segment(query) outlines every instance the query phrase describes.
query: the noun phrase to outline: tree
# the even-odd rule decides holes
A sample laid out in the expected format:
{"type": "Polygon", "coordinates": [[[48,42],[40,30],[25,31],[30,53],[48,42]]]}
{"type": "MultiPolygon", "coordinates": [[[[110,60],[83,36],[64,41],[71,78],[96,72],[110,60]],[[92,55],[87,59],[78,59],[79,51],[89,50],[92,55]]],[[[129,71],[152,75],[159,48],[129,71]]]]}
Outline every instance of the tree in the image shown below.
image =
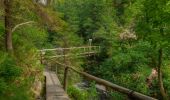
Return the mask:
{"type": "Polygon", "coordinates": [[[8,52],[12,52],[13,50],[12,35],[12,20],[13,22],[12,17],[12,8],[13,0],[4,0],[5,15],[5,38],[6,42],[5,40],[6,49],[8,52]]]}
{"type": "Polygon", "coordinates": [[[155,52],[151,55],[154,62],[156,62],[154,66],[157,66],[158,74],[158,82],[160,91],[163,98],[163,99],[167,99],[167,95],[163,85],[163,80],[162,76],[163,74],[162,70],[163,60],[163,56],[166,52],[165,51],[166,48],[169,48],[169,43],[168,45],[169,38],[168,40],[169,34],[169,23],[168,19],[170,18],[170,14],[169,14],[162,9],[165,5],[166,6],[168,0],[157,0],[154,2],[151,1],[153,0],[148,0],[143,2],[144,6],[142,12],[143,12],[142,14],[143,16],[138,19],[136,30],[138,34],[139,38],[144,39],[142,40],[149,41],[152,45],[152,47],[154,51],[155,52]],[[157,57],[158,59],[158,60],[156,59],[157,57]],[[154,56],[157,55],[159,56],[154,56]]]}

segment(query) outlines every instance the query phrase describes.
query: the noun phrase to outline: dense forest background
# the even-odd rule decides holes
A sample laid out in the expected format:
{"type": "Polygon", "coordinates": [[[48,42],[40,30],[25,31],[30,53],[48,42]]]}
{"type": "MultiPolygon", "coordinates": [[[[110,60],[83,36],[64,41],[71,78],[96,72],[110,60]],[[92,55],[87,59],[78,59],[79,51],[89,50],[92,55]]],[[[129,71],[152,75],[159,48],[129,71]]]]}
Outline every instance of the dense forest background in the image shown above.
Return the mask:
{"type": "MultiPolygon", "coordinates": [[[[119,85],[142,93],[161,100],[168,100],[170,93],[170,42],[170,0],[47,0],[47,2],[41,2],[44,0],[1,0],[0,3],[0,100],[25,100],[32,100],[37,93],[35,90],[35,83],[39,81],[43,82],[43,72],[44,66],[40,64],[38,50],[45,48],[67,47],[87,45],[90,38],[92,40],[92,44],[101,46],[101,50],[100,54],[93,57],[67,59],[67,64],[77,66],[76,68],[119,85]]],[[[81,80],[81,78],[77,78],[77,75],[73,75],[69,87],[68,92],[69,96],[76,100],[88,100],[88,93],[76,89],[73,86],[76,82],[81,80]]],[[[113,100],[123,100],[127,97],[118,93],[112,93],[113,100]]],[[[94,88],[91,88],[92,92],[96,92],[94,88]]],[[[94,95],[90,98],[97,99],[94,95]]]]}

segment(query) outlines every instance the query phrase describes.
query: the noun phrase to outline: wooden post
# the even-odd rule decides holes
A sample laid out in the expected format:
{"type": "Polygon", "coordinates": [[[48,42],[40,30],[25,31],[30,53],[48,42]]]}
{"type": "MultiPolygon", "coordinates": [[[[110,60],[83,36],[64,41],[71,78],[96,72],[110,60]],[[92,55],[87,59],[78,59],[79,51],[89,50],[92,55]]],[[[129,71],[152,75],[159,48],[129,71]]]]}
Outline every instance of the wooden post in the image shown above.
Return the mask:
{"type": "Polygon", "coordinates": [[[64,69],[65,67],[64,74],[64,83],[63,87],[66,92],[67,92],[67,83],[68,71],[68,67],[66,65],[66,55],[65,57],[66,52],[65,49],[62,49],[63,53],[64,57],[63,55],[64,59],[64,65],[65,63],[64,69]]]}
{"type": "Polygon", "coordinates": [[[84,54],[86,52],[86,48],[84,46],[84,54]]]}
{"type": "MultiPolygon", "coordinates": [[[[55,69],[55,73],[58,74],[58,68],[56,67],[58,67],[56,63],[55,69]]],[[[57,59],[56,58],[56,60],[57,60],[57,59]]]]}
{"type": "Polygon", "coordinates": [[[91,50],[92,39],[89,39],[89,40],[90,52],[91,50]]]}
{"type": "Polygon", "coordinates": [[[63,87],[66,92],[67,92],[67,85],[68,75],[68,71],[69,67],[66,67],[64,73],[64,87],[63,87]]]}
{"type": "Polygon", "coordinates": [[[40,61],[41,59],[41,64],[43,64],[44,57],[46,52],[42,50],[41,52],[40,50],[40,58],[41,56],[40,61]]]}
{"type": "Polygon", "coordinates": [[[43,58],[42,51],[40,51],[40,61],[42,65],[43,63],[43,58]]]}
{"type": "Polygon", "coordinates": [[[99,45],[98,50],[98,57],[101,51],[101,47],[99,45]]]}

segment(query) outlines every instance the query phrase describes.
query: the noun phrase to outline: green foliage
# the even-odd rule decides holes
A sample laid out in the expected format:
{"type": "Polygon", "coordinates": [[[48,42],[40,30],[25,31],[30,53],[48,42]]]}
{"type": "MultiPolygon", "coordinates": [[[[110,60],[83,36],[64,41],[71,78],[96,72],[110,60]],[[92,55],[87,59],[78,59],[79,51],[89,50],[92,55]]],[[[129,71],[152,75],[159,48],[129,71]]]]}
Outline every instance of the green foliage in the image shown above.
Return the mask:
{"type": "MultiPolygon", "coordinates": [[[[54,8],[62,13],[62,19],[66,21],[70,27],[69,29],[73,32],[70,34],[76,34],[80,37],[83,37],[85,43],[89,38],[93,38],[93,43],[102,46],[102,50],[100,54],[94,59],[89,57],[87,61],[91,61],[90,63],[86,63],[84,68],[89,72],[112,82],[137,91],[153,96],[152,94],[156,94],[159,95],[158,91],[160,87],[155,87],[157,81],[155,77],[156,83],[153,82],[153,87],[149,89],[146,82],[147,77],[151,74],[151,69],[157,67],[158,61],[158,50],[163,47],[163,51],[164,60],[169,60],[169,34],[170,30],[169,25],[169,17],[170,19],[169,10],[169,0],[155,0],[153,3],[153,0],[70,0],[64,1],[66,0],[58,1],[58,0],[54,8]],[[124,40],[120,38],[121,33],[125,31],[125,30],[129,30],[130,34],[135,34],[137,38],[134,40],[124,40]],[[153,89],[154,86],[157,90],[153,89]]],[[[167,91],[169,91],[168,82],[169,78],[167,77],[169,72],[164,70],[163,69],[163,73],[164,83],[167,91]]],[[[169,64],[166,65],[163,63],[165,70],[169,64]]],[[[74,39],[65,37],[67,36],[62,36],[68,39],[74,39]]],[[[64,32],[67,34],[69,32],[64,32]]],[[[54,42],[58,44],[58,42],[54,42]]],[[[78,39],[75,40],[79,41],[78,39]]]]}
{"type": "Polygon", "coordinates": [[[67,91],[68,91],[68,93],[69,97],[70,97],[74,100],[98,100],[98,96],[97,91],[95,87],[95,83],[91,83],[88,89],[86,90],[75,88],[77,87],[70,86],[67,91]]]}
{"type": "Polygon", "coordinates": [[[88,96],[88,92],[86,91],[80,90],[76,88],[71,86],[71,87],[68,88],[68,95],[74,100],[87,100],[88,96]]]}
{"type": "Polygon", "coordinates": [[[104,30],[104,32],[111,32],[112,27],[113,23],[112,24],[113,18],[112,18],[114,14],[113,11],[114,10],[110,8],[112,7],[111,4],[110,5],[109,1],[97,0],[88,0],[80,1],[74,0],[69,0],[66,2],[61,4],[59,3],[58,7],[56,4],[56,9],[64,13],[64,17],[63,19],[67,21],[70,25],[70,26],[73,30],[73,32],[76,32],[79,36],[83,36],[84,40],[86,40],[90,38],[94,38],[93,36],[96,32],[100,30],[100,31],[104,30]],[[82,9],[79,9],[80,8],[82,9]]]}
{"type": "Polygon", "coordinates": [[[17,67],[16,66],[15,62],[10,58],[5,57],[4,61],[2,61],[0,68],[1,69],[0,76],[4,78],[6,82],[7,81],[12,81],[18,76],[21,74],[21,69],[20,69],[17,67]]]}
{"type": "Polygon", "coordinates": [[[4,93],[7,89],[8,88],[6,82],[5,83],[4,79],[1,78],[0,81],[0,93],[3,94],[4,94],[4,93]]]}
{"type": "Polygon", "coordinates": [[[167,66],[166,64],[163,68],[163,74],[164,72],[163,77],[164,80],[163,81],[168,94],[169,96],[170,94],[170,90],[169,92],[170,88],[169,84],[170,82],[170,75],[169,64],[169,62],[167,66]]]}
{"type": "Polygon", "coordinates": [[[98,100],[98,96],[97,91],[95,86],[95,82],[92,82],[90,85],[90,89],[89,87],[88,92],[89,98],[88,96],[89,100],[98,100]]]}
{"type": "Polygon", "coordinates": [[[39,57],[39,53],[36,51],[41,48],[44,44],[45,46],[45,41],[47,41],[47,33],[45,29],[42,29],[45,27],[40,26],[36,23],[37,19],[37,14],[36,16],[33,10],[33,6],[32,2],[28,1],[21,0],[15,0],[13,6],[13,11],[11,15],[13,20],[12,25],[12,27],[16,27],[14,26],[21,24],[19,23],[24,23],[30,21],[36,21],[33,23],[27,24],[19,26],[12,34],[13,34],[12,38],[13,40],[14,50],[14,54],[12,55],[7,54],[4,49],[5,49],[5,45],[4,41],[5,41],[4,27],[4,23],[3,19],[0,19],[0,94],[0,99],[3,100],[23,100],[23,98],[26,100],[33,100],[33,94],[31,90],[33,84],[36,76],[37,78],[41,80],[43,75],[42,76],[43,68],[41,64],[40,65],[39,57]]]}
{"type": "Polygon", "coordinates": [[[0,57],[1,58],[0,65],[0,70],[1,68],[0,75],[2,77],[4,77],[5,81],[12,81],[21,74],[21,69],[18,67],[17,66],[14,59],[6,54],[5,54],[1,52],[0,53],[1,56],[0,57]]]}
{"type": "Polygon", "coordinates": [[[115,100],[124,100],[128,97],[122,95],[122,94],[115,92],[111,92],[111,98],[115,100]]]}
{"type": "Polygon", "coordinates": [[[24,46],[24,42],[26,45],[30,45],[34,46],[33,45],[40,49],[41,48],[45,45],[45,43],[47,40],[47,32],[43,29],[41,28],[43,27],[37,27],[36,25],[32,25],[33,23],[30,25],[28,25],[22,28],[21,26],[19,30],[16,30],[16,33],[15,31],[13,36],[14,38],[13,40],[16,45],[16,47],[20,46],[22,43],[24,46]]]}
{"type": "Polygon", "coordinates": [[[29,88],[23,88],[23,85],[19,83],[18,83],[23,71],[21,68],[22,67],[17,66],[16,62],[13,57],[12,57],[7,54],[3,54],[5,53],[0,52],[0,60],[1,58],[0,63],[0,99],[3,100],[23,100],[21,99],[25,98],[25,100],[31,100],[27,97],[29,97],[27,93],[27,89],[29,88]]]}
{"type": "MultiPolygon", "coordinates": [[[[31,86],[34,82],[35,76],[41,78],[43,69],[39,61],[39,55],[37,51],[39,49],[46,48],[67,47],[87,45],[88,39],[93,38],[93,44],[102,46],[101,52],[98,56],[92,57],[87,57],[88,59],[84,60],[77,58],[72,59],[67,59],[69,64],[78,66],[82,65],[88,72],[112,82],[120,85],[143,93],[149,95],[160,98],[158,95],[160,94],[157,78],[153,79],[152,87],[148,88],[146,81],[147,77],[151,74],[151,69],[157,67],[158,63],[158,50],[163,48],[163,62],[162,66],[163,76],[163,81],[166,91],[170,96],[170,73],[169,69],[170,47],[169,41],[170,35],[170,0],[94,0],[54,0],[55,2],[49,7],[43,7],[32,2],[32,0],[14,0],[11,16],[12,20],[12,27],[24,22],[33,21],[35,22],[18,27],[13,33],[14,55],[10,56],[4,52],[5,48],[4,19],[3,21],[4,10],[2,2],[0,2],[0,76],[0,99],[5,100],[5,99],[10,100],[21,100],[24,98],[28,100],[32,99],[32,94],[30,90],[31,86]],[[133,40],[133,39],[124,40],[119,37],[123,31],[127,30],[131,33],[135,34],[137,38],[133,40]]],[[[97,99],[97,92],[93,83],[89,90],[80,90],[70,86],[68,92],[71,97],[77,100],[97,99]]],[[[127,98],[118,93],[112,93],[113,98],[122,100],[127,98]]],[[[72,80],[71,84],[72,84],[80,78],[72,80]]],[[[77,69],[84,69],[81,67],[77,67],[77,69]]],[[[74,79],[78,75],[73,75],[74,79]]]]}

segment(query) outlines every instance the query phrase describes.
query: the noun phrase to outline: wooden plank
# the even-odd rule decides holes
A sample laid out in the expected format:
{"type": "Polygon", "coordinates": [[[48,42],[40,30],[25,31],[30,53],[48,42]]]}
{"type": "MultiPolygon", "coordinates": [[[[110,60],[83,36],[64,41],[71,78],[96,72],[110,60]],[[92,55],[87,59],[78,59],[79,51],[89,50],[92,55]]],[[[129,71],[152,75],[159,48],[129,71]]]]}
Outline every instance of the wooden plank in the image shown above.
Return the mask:
{"type": "Polygon", "coordinates": [[[44,75],[45,73],[46,79],[46,100],[70,100],[68,96],[64,90],[57,76],[54,72],[50,71],[47,69],[46,68],[44,75]]]}

